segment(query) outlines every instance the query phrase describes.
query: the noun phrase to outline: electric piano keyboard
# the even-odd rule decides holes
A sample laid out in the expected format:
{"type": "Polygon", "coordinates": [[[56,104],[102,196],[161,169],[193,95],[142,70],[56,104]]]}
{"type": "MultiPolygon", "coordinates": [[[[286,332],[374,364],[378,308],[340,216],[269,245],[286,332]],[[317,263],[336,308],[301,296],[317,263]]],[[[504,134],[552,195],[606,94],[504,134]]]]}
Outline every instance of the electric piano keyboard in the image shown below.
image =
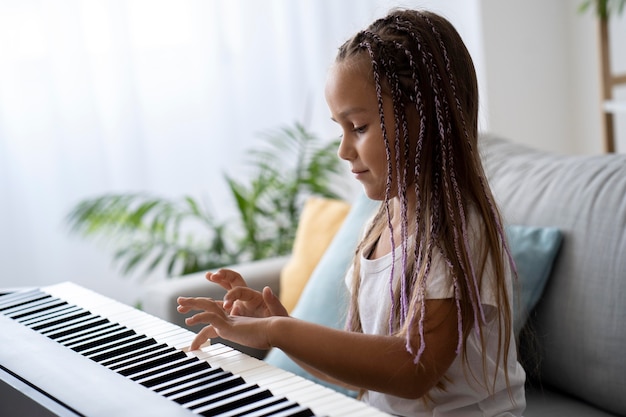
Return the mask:
{"type": "Polygon", "coordinates": [[[192,353],[186,350],[195,336],[192,332],[71,283],[64,283],[43,288],[19,291],[0,296],[0,415],[10,411],[15,415],[17,404],[28,398],[39,415],[84,416],[189,416],[194,414],[225,417],[246,416],[258,417],[265,416],[332,416],[371,417],[388,415],[359,401],[280,369],[221,344],[210,345],[192,353]]]}

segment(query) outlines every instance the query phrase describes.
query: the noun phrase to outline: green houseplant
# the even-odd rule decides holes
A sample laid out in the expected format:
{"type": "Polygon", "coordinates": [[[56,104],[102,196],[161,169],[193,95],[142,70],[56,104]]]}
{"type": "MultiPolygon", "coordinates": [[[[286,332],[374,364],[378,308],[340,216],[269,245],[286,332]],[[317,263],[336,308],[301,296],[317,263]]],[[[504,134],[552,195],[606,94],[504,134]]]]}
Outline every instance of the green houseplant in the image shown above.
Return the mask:
{"type": "Polygon", "coordinates": [[[127,274],[142,267],[147,274],[159,267],[164,267],[168,276],[177,276],[240,262],[287,254],[291,249],[301,209],[306,198],[313,195],[331,198],[340,198],[332,185],[341,167],[336,155],[337,141],[323,142],[297,122],[294,126],[278,128],[263,135],[259,147],[248,151],[247,156],[252,175],[248,182],[243,182],[229,175],[224,176],[236,208],[235,219],[218,220],[216,214],[200,201],[190,196],[173,199],[150,195],[140,192],[102,195],[80,201],[69,212],[66,219],[71,232],[86,238],[96,238],[113,247],[113,259],[121,265],[122,273],[127,274]]]}
{"type": "Polygon", "coordinates": [[[595,12],[598,17],[605,19],[616,13],[619,15],[622,13],[626,4],[626,0],[584,0],[579,6],[579,12],[583,13],[590,9],[595,9],[595,12]]]}

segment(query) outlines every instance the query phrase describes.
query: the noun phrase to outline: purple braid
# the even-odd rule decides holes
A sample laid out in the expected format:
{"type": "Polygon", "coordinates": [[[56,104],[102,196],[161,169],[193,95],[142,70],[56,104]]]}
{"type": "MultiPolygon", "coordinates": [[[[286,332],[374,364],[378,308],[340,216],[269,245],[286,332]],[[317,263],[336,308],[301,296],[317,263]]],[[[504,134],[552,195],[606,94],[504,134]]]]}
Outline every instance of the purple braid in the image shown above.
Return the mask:
{"type": "MultiPolygon", "coordinates": [[[[460,101],[458,97],[454,73],[452,70],[446,47],[438,30],[429,17],[420,13],[419,16],[427,22],[439,43],[445,63],[447,72],[449,76],[450,85],[460,117],[464,135],[470,152],[475,158],[473,146],[469,138],[469,133],[460,101]]],[[[492,198],[485,185],[485,181],[482,175],[478,175],[483,192],[487,197],[491,212],[495,220],[499,236],[511,267],[514,273],[517,277],[517,269],[508,244],[506,239],[506,235],[502,226],[501,221],[492,198]]]]}
{"type": "MultiPolygon", "coordinates": [[[[432,256],[434,228],[437,223],[431,221],[431,227],[430,240],[426,246],[426,266],[424,270],[423,278],[418,283],[418,296],[420,300],[420,317],[418,323],[418,333],[420,337],[420,346],[413,362],[418,363],[425,348],[424,333],[425,304],[424,300],[426,284],[430,273],[430,265],[432,260],[432,256]]],[[[399,31],[407,33],[414,39],[419,51],[422,56],[422,62],[427,71],[430,82],[430,86],[435,93],[435,102],[437,109],[437,117],[439,126],[444,122],[440,119],[441,113],[438,97],[439,91],[433,79],[432,70],[433,66],[432,55],[421,47],[422,42],[418,34],[417,34],[409,28],[402,26],[400,20],[396,18],[396,24],[393,26],[399,31]]],[[[407,349],[413,353],[410,343],[410,334],[407,332],[407,349]]],[[[416,173],[415,183],[419,185],[419,173],[417,165],[414,173],[416,173]]],[[[409,323],[409,328],[413,327],[415,319],[414,314],[409,323]]],[[[433,182],[438,183],[438,179],[433,182]]],[[[431,217],[435,214],[431,212],[431,217]]],[[[434,174],[438,177],[438,173],[434,174]]]]}
{"type": "MultiPolygon", "coordinates": [[[[462,333],[463,335],[463,322],[462,311],[460,303],[461,297],[458,277],[453,273],[453,282],[455,298],[456,308],[457,306],[457,323],[459,338],[458,337],[457,347],[455,351],[456,355],[460,353],[462,348],[463,342],[462,333]]],[[[438,245],[438,247],[441,252],[444,261],[450,270],[452,270],[453,266],[452,262],[445,252],[442,247],[438,245]]]]}
{"type": "MultiPolygon", "coordinates": [[[[447,123],[445,127],[445,135],[443,132],[444,126],[439,125],[439,129],[442,141],[442,148],[443,172],[449,172],[454,198],[450,195],[448,182],[444,182],[448,199],[448,210],[453,227],[454,235],[454,241],[457,258],[461,260],[461,249],[459,246],[459,238],[456,225],[453,214],[452,201],[456,199],[456,203],[461,223],[461,231],[464,243],[464,251],[466,256],[471,260],[471,255],[469,251],[470,245],[467,230],[466,218],[461,195],[456,178],[456,173],[454,161],[454,154],[449,151],[450,145],[449,140],[452,136],[452,128],[450,122],[449,104],[445,95],[442,95],[443,107],[447,123]]],[[[477,332],[481,331],[478,323],[479,315],[483,323],[486,323],[484,312],[479,296],[479,291],[477,279],[473,262],[470,262],[470,275],[465,269],[463,263],[460,263],[463,274],[466,279],[470,278],[470,283],[474,289],[474,293],[470,292],[474,313],[475,320],[474,325],[477,332]]],[[[441,84],[442,80],[439,73],[437,73],[437,79],[441,84]]],[[[447,73],[452,72],[447,61],[447,73]]],[[[442,120],[437,112],[438,125],[442,120]]],[[[438,99],[435,95],[436,106],[438,103],[438,99]]],[[[438,106],[438,113],[441,107],[438,106]]]]}
{"type": "MultiPolygon", "coordinates": [[[[465,227],[464,212],[460,199],[461,197],[454,179],[454,165],[452,152],[449,151],[449,142],[442,136],[442,147],[441,145],[443,172],[450,172],[452,186],[455,199],[459,199],[457,206],[461,214],[461,225],[463,238],[466,246],[465,254],[469,257],[470,255],[468,251],[469,239],[468,241],[465,227]]],[[[479,320],[479,312],[484,322],[484,315],[482,309],[482,304],[479,299],[479,294],[472,263],[470,267],[472,269],[469,276],[462,262],[459,262],[463,275],[466,280],[470,279],[470,283],[474,285],[474,292],[469,292],[472,304],[474,315],[474,325],[477,331],[480,331],[479,320]]],[[[447,210],[453,226],[454,246],[457,259],[462,259],[459,237],[457,230],[456,222],[454,218],[453,198],[451,194],[450,185],[447,181],[443,181],[444,188],[447,198],[447,210]]],[[[440,125],[440,134],[442,134],[444,127],[440,125]]]]}
{"type": "MultiPolygon", "coordinates": [[[[382,85],[380,77],[379,66],[370,42],[362,41],[360,46],[365,47],[370,57],[374,76],[375,88],[377,96],[379,114],[382,132],[384,140],[387,163],[387,168],[388,172],[392,172],[391,159],[391,151],[385,123],[383,100],[382,85]]],[[[390,232],[390,237],[392,257],[395,261],[395,244],[389,204],[391,192],[391,176],[388,176],[386,183],[384,204],[387,217],[387,221],[390,232]]],[[[395,270],[395,262],[392,262],[392,270],[389,284],[391,300],[391,311],[395,310],[395,302],[393,294],[393,278],[395,270]]],[[[393,329],[390,321],[390,334],[393,329]]]]}
{"type": "MultiPolygon", "coordinates": [[[[437,85],[443,82],[439,73],[433,74],[432,68],[438,68],[431,53],[419,48],[422,53],[422,61],[427,71],[434,97],[438,130],[441,141],[443,172],[450,172],[452,182],[461,220],[461,227],[466,249],[466,256],[469,248],[469,240],[467,236],[465,220],[465,212],[462,206],[461,198],[454,171],[453,164],[448,171],[446,161],[453,159],[451,152],[447,152],[448,144],[447,140],[451,135],[451,129],[448,128],[450,119],[447,100],[441,93],[437,85]],[[442,113],[442,106],[445,113],[445,119],[442,113]],[[444,121],[444,119],[448,121],[447,127],[444,121]],[[449,159],[446,155],[450,155],[449,159]]],[[[476,328],[479,328],[478,323],[479,313],[484,323],[484,315],[482,304],[478,298],[478,290],[475,273],[473,267],[473,263],[470,263],[472,269],[469,275],[462,262],[460,262],[463,275],[474,284],[474,292],[470,292],[470,296],[474,312],[476,328]]],[[[457,257],[461,260],[461,249],[455,219],[453,215],[454,211],[451,205],[452,197],[447,181],[444,181],[444,191],[447,197],[447,207],[454,235],[454,245],[457,257]]],[[[417,45],[423,45],[421,37],[413,30],[400,24],[400,20],[395,28],[408,34],[412,37],[417,45]]],[[[460,306],[458,291],[455,291],[455,298],[458,306],[460,306]]],[[[446,69],[449,74],[452,72],[448,60],[446,69]]],[[[465,126],[465,134],[469,136],[465,126]]],[[[459,336],[462,339],[462,330],[459,336]]]]}
{"type": "MultiPolygon", "coordinates": [[[[397,186],[400,200],[401,220],[402,257],[401,286],[401,294],[400,298],[401,306],[400,322],[404,323],[408,312],[407,287],[407,269],[408,247],[408,220],[407,216],[406,183],[407,173],[406,164],[402,165],[400,155],[400,129],[401,125],[403,129],[404,153],[404,160],[408,160],[408,127],[404,113],[404,106],[398,93],[399,89],[399,81],[396,73],[393,69],[391,60],[389,60],[389,69],[387,75],[391,82],[392,88],[391,87],[393,102],[399,104],[393,106],[394,110],[395,130],[395,150],[396,172],[402,172],[402,175],[397,175],[399,179],[397,186]]],[[[392,323],[391,315],[390,317],[390,323],[392,323]]]]}
{"type": "MultiPolygon", "coordinates": [[[[403,175],[396,175],[399,179],[397,185],[398,195],[400,199],[401,218],[402,264],[400,286],[401,284],[400,309],[400,323],[404,323],[408,311],[407,288],[408,229],[407,214],[406,189],[407,170],[406,165],[401,163],[400,152],[400,130],[401,126],[403,130],[404,152],[404,161],[408,160],[409,141],[408,134],[408,124],[404,116],[405,110],[400,93],[400,85],[394,62],[390,55],[386,51],[387,47],[386,42],[373,32],[365,31],[364,35],[372,38],[378,45],[380,49],[382,67],[384,71],[384,75],[389,81],[392,95],[394,116],[395,134],[394,146],[395,156],[396,172],[403,175]],[[383,59],[384,55],[389,58],[383,59]]],[[[390,333],[393,328],[393,315],[390,315],[389,322],[390,333]]],[[[394,272],[393,266],[390,276],[390,287],[392,287],[394,272]]],[[[391,243],[393,253],[395,248],[393,239],[391,243]]],[[[395,299],[392,288],[392,299],[395,299]]],[[[393,257],[395,265],[395,251],[393,257]]],[[[393,229],[390,230],[393,238],[393,229]]]]}

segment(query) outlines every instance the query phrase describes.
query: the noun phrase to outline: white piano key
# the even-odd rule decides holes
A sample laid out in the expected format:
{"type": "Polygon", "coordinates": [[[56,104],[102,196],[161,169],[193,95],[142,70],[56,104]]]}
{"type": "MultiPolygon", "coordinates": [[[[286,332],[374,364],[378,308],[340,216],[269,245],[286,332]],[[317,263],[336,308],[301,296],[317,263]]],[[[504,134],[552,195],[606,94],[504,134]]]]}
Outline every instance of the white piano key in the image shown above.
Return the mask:
{"type": "Polygon", "coordinates": [[[129,378],[139,382],[148,375],[168,367],[173,366],[189,359],[190,358],[184,357],[182,358],[176,359],[166,363],[158,365],[157,366],[128,375],[129,378]]]}
{"type": "Polygon", "coordinates": [[[195,385],[197,385],[220,379],[230,375],[231,374],[218,368],[210,368],[205,370],[192,373],[168,382],[164,382],[153,387],[152,389],[159,392],[160,395],[166,396],[172,393],[188,389],[195,385]]]}
{"type": "Polygon", "coordinates": [[[161,372],[152,373],[145,377],[135,381],[137,382],[150,387],[157,385],[162,382],[170,381],[176,377],[175,375],[184,375],[184,373],[189,373],[193,372],[192,369],[198,369],[199,361],[189,358],[188,358],[164,368],[161,372]]]}
{"type": "Polygon", "coordinates": [[[38,331],[42,334],[51,338],[57,337],[59,335],[83,328],[86,326],[92,325],[106,319],[96,316],[85,316],[73,320],[69,320],[65,323],[44,328],[38,331]]]}
{"type": "Polygon", "coordinates": [[[253,404],[246,405],[239,408],[215,415],[214,417],[226,417],[241,416],[245,415],[247,417],[254,416],[254,414],[261,415],[268,415],[273,412],[277,412],[289,407],[294,407],[298,404],[286,399],[274,397],[270,397],[256,402],[253,404]]]}
{"type": "Polygon", "coordinates": [[[237,394],[231,395],[221,400],[215,401],[201,407],[195,409],[194,411],[199,414],[210,412],[211,414],[220,412],[221,410],[225,410],[239,408],[245,403],[257,402],[269,396],[271,397],[271,394],[266,388],[259,387],[237,394]]]}
{"type": "Polygon", "coordinates": [[[73,333],[64,337],[55,339],[57,342],[69,347],[82,343],[88,340],[92,340],[97,337],[112,333],[118,330],[125,328],[118,324],[110,323],[98,325],[91,328],[82,330],[82,331],[73,333]]]}
{"type": "Polygon", "coordinates": [[[47,305],[57,304],[63,301],[50,297],[40,299],[36,298],[31,301],[19,304],[9,308],[5,308],[3,311],[3,314],[8,317],[13,318],[21,314],[32,314],[34,311],[39,310],[47,305]]]}
{"type": "Polygon", "coordinates": [[[124,353],[107,359],[102,361],[101,364],[106,367],[111,368],[115,367],[119,368],[133,361],[139,361],[143,358],[145,358],[148,356],[154,356],[158,355],[163,352],[170,347],[166,345],[153,344],[139,349],[131,353],[124,353]]]}
{"type": "Polygon", "coordinates": [[[3,314],[18,321],[22,320],[29,317],[38,317],[46,314],[47,311],[53,308],[62,306],[64,305],[63,301],[56,299],[52,298],[45,300],[40,300],[36,302],[23,306],[12,308],[14,309],[5,310],[3,314]]]}
{"type": "Polygon", "coordinates": [[[118,344],[102,351],[83,355],[97,362],[101,362],[105,360],[123,353],[135,352],[140,349],[147,346],[154,346],[155,344],[150,341],[151,340],[142,335],[135,335],[125,341],[122,341],[118,344]]]}
{"type": "Polygon", "coordinates": [[[115,372],[119,373],[125,376],[129,376],[144,370],[148,370],[157,365],[184,358],[175,350],[167,350],[160,353],[156,356],[148,356],[144,359],[138,362],[129,363],[120,367],[114,367],[115,372]]]}
{"type": "Polygon", "coordinates": [[[58,311],[49,315],[44,315],[36,317],[26,320],[20,320],[20,323],[25,326],[35,328],[45,326],[60,320],[63,320],[67,317],[71,317],[86,311],[79,307],[75,306],[58,311]]]}
{"type": "Polygon", "coordinates": [[[199,407],[203,407],[207,404],[213,402],[221,400],[223,398],[227,398],[230,396],[235,395],[239,393],[244,390],[254,389],[254,384],[249,384],[243,383],[227,389],[221,391],[212,395],[194,400],[187,403],[183,404],[184,407],[194,410],[199,407]]]}
{"type": "Polygon", "coordinates": [[[51,309],[44,314],[39,316],[26,319],[19,320],[20,323],[26,326],[30,326],[35,325],[42,322],[54,319],[67,314],[82,309],[79,307],[74,305],[66,304],[51,309]]]}
{"type": "Polygon", "coordinates": [[[99,341],[114,337],[123,333],[128,332],[128,328],[122,326],[118,326],[114,328],[110,332],[106,332],[91,336],[85,339],[82,339],[71,344],[65,345],[70,348],[80,348],[85,345],[96,343],[99,341]]]}

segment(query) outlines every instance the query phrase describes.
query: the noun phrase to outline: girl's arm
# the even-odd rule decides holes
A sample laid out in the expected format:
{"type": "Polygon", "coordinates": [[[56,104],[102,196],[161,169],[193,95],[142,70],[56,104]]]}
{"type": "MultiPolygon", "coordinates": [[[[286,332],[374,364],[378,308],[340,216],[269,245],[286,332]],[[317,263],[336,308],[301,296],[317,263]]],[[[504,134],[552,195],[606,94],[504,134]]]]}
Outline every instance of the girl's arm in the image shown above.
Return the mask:
{"type": "MultiPolygon", "coordinates": [[[[426,300],[426,316],[424,322],[425,348],[419,364],[413,364],[415,355],[407,351],[405,338],[401,336],[383,336],[349,332],[326,327],[285,316],[275,316],[260,318],[234,316],[227,314],[219,304],[205,298],[185,298],[178,301],[186,310],[204,310],[187,320],[187,324],[211,323],[198,333],[191,348],[197,348],[208,339],[219,336],[247,346],[265,349],[277,347],[298,361],[349,386],[353,386],[406,398],[419,398],[428,392],[442,377],[456,356],[457,336],[457,317],[454,299],[426,300]]],[[[411,344],[415,353],[421,342],[416,328],[412,333],[411,344]]]]}

